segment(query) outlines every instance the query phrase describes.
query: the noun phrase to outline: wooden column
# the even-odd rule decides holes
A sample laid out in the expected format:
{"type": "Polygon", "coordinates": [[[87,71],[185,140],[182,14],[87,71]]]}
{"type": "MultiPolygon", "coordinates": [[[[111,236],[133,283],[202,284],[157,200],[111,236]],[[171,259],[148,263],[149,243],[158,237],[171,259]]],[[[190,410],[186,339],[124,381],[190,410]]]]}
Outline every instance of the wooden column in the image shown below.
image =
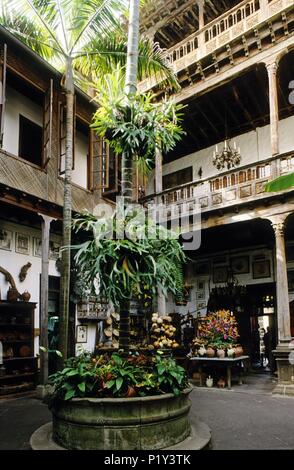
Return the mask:
{"type": "Polygon", "coordinates": [[[162,192],[163,187],[162,176],[162,152],[157,147],[156,151],[155,162],[155,192],[158,193],[162,192]]]}
{"type": "Polygon", "coordinates": [[[42,218],[42,259],[41,282],[41,299],[40,332],[40,346],[46,349],[46,351],[41,350],[40,355],[41,364],[40,369],[40,382],[42,385],[46,385],[48,381],[48,299],[49,277],[49,249],[50,227],[51,222],[55,219],[45,215],[39,214],[42,218]]]}
{"type": "MultiPolygon", "coordinates": [[[[198,0],[197,3],[198,3],[199,13],[199,30],[203,29],[205,25],[204,12],[204,7],[205,1],[203,0],[198,0]]],[[[203,50],[204,49],[205,44],[205,40],[204,33],[203,33],[199,35],[198,40],[198,46],[200,50],[203,50]]],[[[204,55],[204,51],[203,51],[203,55],[204,55]]]]}
{"type": "Polygon", "coordinates": [[[204,0],[198,0],[199,15],[199,29],[201,29],[203,28],[205,24],[204,15],[204,0]]]}
{"type": "Polygon", "coordinates": [[[269,96],[270,118],[271,142],[271,146],[272,156],[279,155],[279,117],[278,94],[278,85],[277,76],[278,66],[278,62],[276,58],[275,58],[266,63],[266,66],[268,74],[269,84],[269,96]]]}
{"type": "MultiPolygon", "coordinates": [[[[163,189],[162,174],[162,154],[161,150],[157,148],[156,150],[155,161],[155,190],[156,194],[161,193],[163,189]]],[[[166,299],[161,289],[159,287],[158,289],[158,312],[161,316],[166,314],[166,299]]],[[[161,198],[159,197],[155,199],[158,206],[161,202],[161,198]]]]}
{"type": "Polygon", "coordinates": [[[270,222],[271,221],[275,236],[275,248],[276,270],[276,285],[277,305],[278,337],[279,343],[291,340],[290,315],[287,268],[284,233],[286,217],[290,214],[284,215],[269,217],[270,222]]]}
{"type": "Polygon", "coordinates": [[[262,13],[262,20],[266,19],[268,17],[269,13],[269,5],[268,0],[260,0],[260,9],[262,13]]]}

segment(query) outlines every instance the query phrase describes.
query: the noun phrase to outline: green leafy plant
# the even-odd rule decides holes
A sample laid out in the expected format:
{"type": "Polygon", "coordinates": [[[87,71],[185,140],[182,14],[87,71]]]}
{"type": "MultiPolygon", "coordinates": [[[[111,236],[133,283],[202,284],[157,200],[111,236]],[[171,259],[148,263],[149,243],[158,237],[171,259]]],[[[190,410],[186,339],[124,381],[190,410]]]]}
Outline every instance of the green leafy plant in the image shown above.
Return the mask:
{"type": "Polygon", "coordinates": [[[153,222],[149,220],[141,226],[137,226],[135,220],[130,218],[126,220],[124,228],[136,234],[138,238],[124,239],[115,239],[116,230],[115,213],[112,219],[97,219],[88,213],[74,221],[74,228],[76,232],[84,230],[88,233],[89,240],[71,248],[76,251],[75,260],[76,264],[83,273],[85,282],[94,292],[95,288],[94,280],[99,278],[100,288],[100,295],[108,298],[114,305],[118,305],[125,300],[130,298],[135,290],[137,294],[143,294],[142,286],[148,285],[150,292],[155,294],[159,285],[165,294],[169,292],[176,294],[182,289],[181,276],[181,271],[178,276],[176,271],[181,269],[181,264],[185,262],[186,257],[176,235],[160,226],[156,226],[153,222]],[[113,223],[114,229],[113,237],[109,238],[106,235],[109,228],[109,223],[113,223]]]}
{"type": "Polygon", "coordinates": [[[92,126],[99,135],[107,140],[118,156],[124,153],[130,156],[137,156],[141,167],[149,168],[154,160],[155,154],[157,148],[164,152],[171,151],[180,140],[184,132],[180,125],[182,118],[181,112],[183,105],[173,103],[170,99],[159,103],[154,102],[154,96],[150,93],[141,95],[137,94],[130,97],[124,92],[124,78],[122,70],[118,66],[115,71],[98,80],[96,85],[97,95],[96,99],[99,107],[94,116],[92,126]]]}
{"type": "Polygon", "coordinates": [[[178,365],[174,359],[170,358],[163,358],[159,355],[157,355],[155,365],[155,370],[156,378],[158,382],[160,390],[167,393],[172,393],[176,396],[180,395],[181,391],[186,387],[188,383],[185,369],[178,365]]]}
{"type": "Polygon", "coordinates": [[[130,356],[127,358],[123,357],[118,354],[114,354],[110,357],[106,356],[93,357],[88,353],[82,353],[80,356],[67,360],[65,368],[50,377],[50,383],[55,387],[50,401],[61,400],[67,401],[74,398],[93,397],[111,397],[116,398],[121,397],[142,396],[155,395],[165,393],[172,393],[177,396],[186,388],[188,384],[186,372],[183,368],[177,365],[174,359],[170,358],[162,358],[159,353],[155,356],[130,356]]]}

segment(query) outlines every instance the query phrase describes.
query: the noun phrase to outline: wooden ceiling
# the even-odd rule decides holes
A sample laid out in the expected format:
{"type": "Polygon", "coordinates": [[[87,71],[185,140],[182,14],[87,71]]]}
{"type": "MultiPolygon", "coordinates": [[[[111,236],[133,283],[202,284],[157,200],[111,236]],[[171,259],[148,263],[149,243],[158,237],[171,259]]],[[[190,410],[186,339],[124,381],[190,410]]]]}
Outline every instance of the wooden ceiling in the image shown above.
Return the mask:
{"type": "MultiPolygon", "coordinates": [[[[148,8],[142,11],[141,26],[141,33],[155,33],[155,40],[159,43],[162,48],[169,48],[179,42],[192,33],[199,29],[199,13],[197,0],[159,0],[150,2],[148,8]]],[[[233,7],[241,1],[239,0],[205,0],[205,25],[211,21],[233,7]]]]}
{"type": "MultiPolygon", "coordinates": [[[[267,73],[265,65],[258,65],[226,84],[190,101],[184,111],[185,115],[183,125],[186,135],[173,151],[164,157],[165,162],[171,161],[213,145],[224,140],[226,135],[230,138],[269,124],[269,91],[267,73]]],[[[289,103],[289,84],[294,75],[294,51],[287,54],[281,61],[279,71],[279,99],[280,119],[294,114],[294,106],[289,103]]]]}

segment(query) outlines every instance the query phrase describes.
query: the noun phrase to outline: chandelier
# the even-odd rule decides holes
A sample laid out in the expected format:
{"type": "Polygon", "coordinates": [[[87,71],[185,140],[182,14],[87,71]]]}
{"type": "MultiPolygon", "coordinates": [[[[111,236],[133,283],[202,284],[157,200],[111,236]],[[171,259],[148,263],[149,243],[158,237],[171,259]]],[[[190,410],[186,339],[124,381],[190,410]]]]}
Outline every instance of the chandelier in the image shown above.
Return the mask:
{"type": "Polygon", "coordinates": [[[217,144],[213,154],[213,164],[218,170],[222,170],[226,167],[229,170],[235,167],[240,164],[241,160],[240,148],[237,149],[237,146],[235,140],[232,147],[230,139],[226,139],[223,150],[219,154],[218,146],[217,144]]]}

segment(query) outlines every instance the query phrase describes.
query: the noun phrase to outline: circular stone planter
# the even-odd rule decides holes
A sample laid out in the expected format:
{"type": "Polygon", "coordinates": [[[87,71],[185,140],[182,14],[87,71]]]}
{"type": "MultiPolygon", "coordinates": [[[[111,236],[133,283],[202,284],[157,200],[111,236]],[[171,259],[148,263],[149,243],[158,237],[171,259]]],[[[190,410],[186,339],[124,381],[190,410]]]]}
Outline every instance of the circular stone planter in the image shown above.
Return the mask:
{"type": "Polygon", "coordinates": [[[174,446],[187,438],[190,434],[191,430],[188,416],[191,404],[189,397],[192,387],[183,391],[180,396],[176,397],[172,394],[166,394],[157,396],[128,398],[107,398],[103,399],[87,398],[55,403],[51,408],[53,419],[53,440],[58,444],[66,449],[81,450],[154,450],[174,446]]]}

